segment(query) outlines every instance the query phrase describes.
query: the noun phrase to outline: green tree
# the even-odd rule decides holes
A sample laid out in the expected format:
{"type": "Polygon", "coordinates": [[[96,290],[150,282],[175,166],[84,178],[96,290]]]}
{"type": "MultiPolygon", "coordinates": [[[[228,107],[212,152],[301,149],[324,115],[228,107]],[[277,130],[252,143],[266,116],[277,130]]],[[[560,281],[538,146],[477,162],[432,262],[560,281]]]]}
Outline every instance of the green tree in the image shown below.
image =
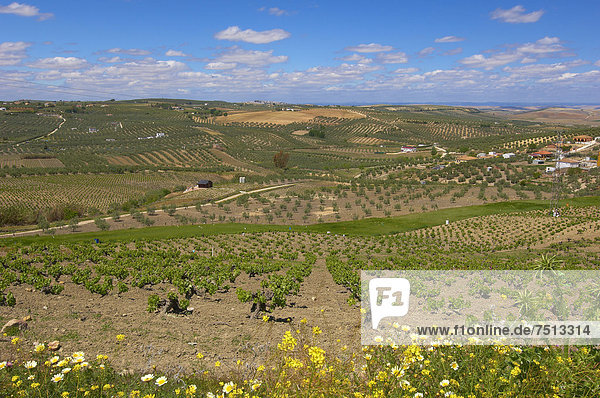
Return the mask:
{"type": "Polygon", "coordinates": [[[46,216],[42,214],[38,217],[38,225],[39,229],[41,229],[45,232],[49,229],[50,225],[48,220],[46,216]]]}
{"type": "Polygon", "coordinates": [[[78,226],[79,221],[77,217],[73,217],[69,222],[69,227],[71,228],[72,232],[75,232],[78,226]]]}
{"type": "Polygon", "coordinates": [[[110,228],[109,224],[108,223],[105,219],[101,218],[96,218],[94,222],[95,222],[95,224],[100,230],[105,231],[109,230],[110,228]]]}
{"type": "Polygon", "coordinates": [[[275,154],[273,160],[276,167],[281,168],[286,168],[289,160],[289,153],[286,153],[282,151],[279,151],[279,152],[275,154]]]}

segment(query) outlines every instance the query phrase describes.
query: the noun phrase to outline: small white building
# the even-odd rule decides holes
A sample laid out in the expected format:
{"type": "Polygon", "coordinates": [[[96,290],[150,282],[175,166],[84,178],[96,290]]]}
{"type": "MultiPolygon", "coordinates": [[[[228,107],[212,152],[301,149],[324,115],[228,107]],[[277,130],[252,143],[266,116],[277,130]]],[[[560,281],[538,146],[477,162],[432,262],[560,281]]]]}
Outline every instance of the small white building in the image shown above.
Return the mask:
{"type": "Polygon", "coordinates": [[[402,146],[401,149],[402,152],[407,153],[412,152],[416,152],[416,148],[413,146],[402,146]]]}
{"type": "Polygon", "coordinates": [[[6,111],[6,108],[4,107],[0,107],[0,111],[6,111]]]}
{"type": "Polygon", "coordinates": [[[501,156],[505,159],[509,159],[515,156],[515,154],[513,153],[506,153],[501,156]]]}
{"type": "Polygon", "coordinates": [[[160,133],[156,133],[156,138],[158,138],[165,137],[165,133],[159,132],[160,133]]]}
{"type": "Polygon", "coordinates": [[[548,173],[553,173],[556,169],[555,167],[547,166],[545,172],[548,173]]]}
{"type": "Polygon", "coordinates": [[[574,159],[567,158],[565,159],[561,159],[556,162],[556,168],[558,169],[571,168],[575,168],[579,167],[579,162],[581,161],[574,159]]]}

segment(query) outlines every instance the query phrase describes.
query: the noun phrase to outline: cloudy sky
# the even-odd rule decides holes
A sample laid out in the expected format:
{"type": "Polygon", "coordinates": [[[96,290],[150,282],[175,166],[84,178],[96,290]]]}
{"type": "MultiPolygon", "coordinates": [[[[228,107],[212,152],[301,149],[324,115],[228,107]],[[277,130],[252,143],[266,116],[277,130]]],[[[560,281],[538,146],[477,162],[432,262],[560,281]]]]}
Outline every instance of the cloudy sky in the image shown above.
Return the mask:
{"type": "Polygon", "coordinates": [[[182,0],[171,2],[149,0],[13,1],[0,0],[0,99],[89,99],[160,97],[240,101],[259,99],[303,103],[457,103],[464,102],[545,103],[600,103],[600,3],[596,0],[558,1],[399,1],[278,0],[218,1],[182,0]]]}

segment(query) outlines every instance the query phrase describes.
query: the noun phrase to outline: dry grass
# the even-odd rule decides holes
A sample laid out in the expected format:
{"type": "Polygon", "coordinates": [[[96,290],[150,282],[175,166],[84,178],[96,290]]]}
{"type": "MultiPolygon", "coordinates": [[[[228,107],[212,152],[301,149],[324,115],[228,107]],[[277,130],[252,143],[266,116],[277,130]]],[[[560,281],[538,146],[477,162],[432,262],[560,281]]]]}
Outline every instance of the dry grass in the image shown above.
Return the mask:
{"type": "Polygon", "coordinates": [[[354,137],[350,139],[349,138],[348,142],[357,144],[366,145],[380,145],[388,143],[393,143],[392,141],[371,137],[354,137]]]}
{"type": "Polygon", "coordinates": [[[40,168],[51,168],[64,167],[64,165],[59,159],[55,158],[43,158],[29,159],[25,158],[21,155],[8,154],[0,156],[0,167],[5,167],[9,168],[13,167],[40,168]]]}
{"type": "Polygon", "coordinates": [[[308,134],[310,132],[307,130],[297,130],[293,132],[292,131],[292,135],[303,136],[308,134]]]}
{"type": "Polygon", "coordinates": [[[199,127],[195,126],[193,127],[208,134],[212,136],[221,136],[224,135],[220,132],[204,127],[199,127]]]}
{"type": "Polygon", "coordinates": [[[330,117],[344,119],[356,119],[363,118],[363,115],[348,110],[340,109],[314,108],[300,111],[263,111],[235,113],[225,116],[217,117],[215,122],[220,123],[233,122],[242,123],[246,122],[253,123],[268,123],[285,125],[288,124],[302,122],[308,122],[312,120],[316,117],[330,117]]]}
{"type": "Polygon", "coordinates": [[[596,126],[600,126],[600,110],[591,108],[585,109],[559,108],[548,108],[542,110],[522,113],[512,116],[516,119],[526,120],[539,122],[567,124],[578,124],[596,126]]]}

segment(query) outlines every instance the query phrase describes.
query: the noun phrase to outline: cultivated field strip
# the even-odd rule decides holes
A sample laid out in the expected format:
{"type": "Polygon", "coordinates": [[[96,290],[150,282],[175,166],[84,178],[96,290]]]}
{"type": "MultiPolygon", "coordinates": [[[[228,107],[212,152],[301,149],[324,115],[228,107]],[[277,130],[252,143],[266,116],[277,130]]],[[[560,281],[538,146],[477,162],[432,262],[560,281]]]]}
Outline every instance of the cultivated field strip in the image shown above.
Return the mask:
{"type": "Polygon", "coordinates": [[[191,186],[197,179],[197,173],[177,172],[171,172],[157,173],[148,173],[111,174],[46,176],[23,176],[19,178],[4,178],[0,180],[0,207],[17,206],[22,206],[33,209],[42,209],[60,204],[76,204],[87,207],[93,207],[105,212],[112,203],[123,203],[128,200],[141,197],[149,191],[164,187],[173,187],[179,185],[191,186]]]}

